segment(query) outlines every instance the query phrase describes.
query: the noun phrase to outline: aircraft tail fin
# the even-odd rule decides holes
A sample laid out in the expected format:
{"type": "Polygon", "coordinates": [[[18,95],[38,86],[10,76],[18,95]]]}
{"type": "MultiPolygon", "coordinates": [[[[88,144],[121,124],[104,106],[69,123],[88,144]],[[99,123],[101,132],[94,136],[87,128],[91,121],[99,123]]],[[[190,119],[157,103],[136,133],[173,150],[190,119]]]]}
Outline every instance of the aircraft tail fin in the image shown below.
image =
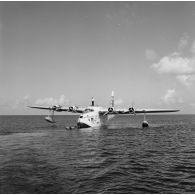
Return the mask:
{"type": "Polygon", "coordinates": [[[111,107],[114,107],[114,91],[112,91],[111,96],[111,107]]]}
{"type": "Polygon", "coordinates": [[[95,101],[93,97],[91,99],[91,106],[95,106],[95,101]]]}

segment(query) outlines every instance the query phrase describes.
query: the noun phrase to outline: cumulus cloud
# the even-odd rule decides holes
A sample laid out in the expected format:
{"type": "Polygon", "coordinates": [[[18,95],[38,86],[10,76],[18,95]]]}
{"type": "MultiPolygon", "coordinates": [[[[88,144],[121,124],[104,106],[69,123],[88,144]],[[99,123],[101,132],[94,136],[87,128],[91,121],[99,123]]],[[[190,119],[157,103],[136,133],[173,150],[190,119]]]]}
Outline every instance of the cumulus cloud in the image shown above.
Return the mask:
{"type": "Polygon", "coordinates": [[[189,36],[185,33],[180,39],[178,43],[178,50],[175,52],[169,55],[162,57],[158,62],[151,65],[151,68],[155,71],[160,74],[168,74],[174,76],[177,82],[188,88],[192,86],[195,81],[195,39],[192,43],[190,51],[188,51],[189,56],[184,56],[184,54],[182,54],[181,50],[184,50],[189,43],[189,36]]]}
{"type": "Polygon", "coordinates": [[[35,103],[35,104],[40,105],[56,105],[58,101],[55,99],[51,97],[47,98],[37,99],[35,103]]]}
{"type": "Polygon", "coordinates": [[[12,109],[24,108],[25,107],[31,103],[31,100],[29,95],[24,95],[26,96],[16,99],[13,100],[15,101],[10,101],[10,105],[12,109]]]}
{"type": "Polygon", "coordinates": [[[45,98],[40,98],[36,100],[35,104],[40,105],[45,105],[49,106],[54,105],[63,105],[67,103],[68,103],[68,101],[65,96],[66,95],[62,95],[58,98],[52,98],[54,97],[45,98]]]}
{"type": "Polygon", "coordinates": [[[191,85],[194,83],[195,79],[195,75],[177,75],[176,78],[180,83],[187,87],[193,86],[191,85]]]}
{"type": "Polygon", "coordinates": [[[168,89],[164,96],[162,98],[163,101],[168,104],[177,103],[182,103],[183,101],[181,97],[178,97],[175,89],[168,89]]]}
{"type": "Polygon", "coordinates": [[[168,74],[190,74],[195,73],[195,58],[192,58],[182,57],[177,53],[175,53],[169,56],[166,56],[162,58],[161,58],[159,62],[152,65],[151,67],[156,71],[161,74],[165,73],[168,74]]]}
{"type": "Polygon", "coordinates": [[[188,46],[189,37],[187,33],[184,33],[182,37],[180,39],[178,45],[178,50],[180,50],[180,51],[186,48],[187,44],[188,46]]]}
{"type": "Polygon", "coordinates": [[[146,49],[145,52],[145,57],[149,60],[155,60],[157,57],[157,53],[152,49],[146,49]]]}
{"type": "Polygon", "coordinates": [[[173,102],[174,102],[175,94],[175,89],[169,89],[166,93],[163,98],[164,102],[168,103],[173,102]]]}

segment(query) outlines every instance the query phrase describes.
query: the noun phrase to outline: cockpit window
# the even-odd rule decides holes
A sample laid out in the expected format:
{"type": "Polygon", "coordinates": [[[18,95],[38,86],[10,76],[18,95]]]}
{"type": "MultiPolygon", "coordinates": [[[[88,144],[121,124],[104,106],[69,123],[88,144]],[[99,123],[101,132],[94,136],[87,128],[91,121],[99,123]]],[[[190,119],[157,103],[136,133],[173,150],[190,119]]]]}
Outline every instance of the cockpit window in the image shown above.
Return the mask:
{"type": "Polygon", "coordinates": [[[84,110],[84,113],[93,112],[95,110],[91,109],[88,108],[84,110]]]}

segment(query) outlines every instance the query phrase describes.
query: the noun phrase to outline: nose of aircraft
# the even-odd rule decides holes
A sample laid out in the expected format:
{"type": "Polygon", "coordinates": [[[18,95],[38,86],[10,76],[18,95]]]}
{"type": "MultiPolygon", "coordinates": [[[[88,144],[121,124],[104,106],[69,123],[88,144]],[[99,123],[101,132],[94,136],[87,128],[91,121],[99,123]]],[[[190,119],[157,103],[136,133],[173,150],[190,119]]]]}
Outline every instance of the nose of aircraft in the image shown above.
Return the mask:
{"type": "Polygon", "coordinates": [[[87,124],[86,117],[85,119],[83,115],[80,115],[79,119],[78,117],[77,127],[80,128],[86,128],[91,127],[87,124]]]}

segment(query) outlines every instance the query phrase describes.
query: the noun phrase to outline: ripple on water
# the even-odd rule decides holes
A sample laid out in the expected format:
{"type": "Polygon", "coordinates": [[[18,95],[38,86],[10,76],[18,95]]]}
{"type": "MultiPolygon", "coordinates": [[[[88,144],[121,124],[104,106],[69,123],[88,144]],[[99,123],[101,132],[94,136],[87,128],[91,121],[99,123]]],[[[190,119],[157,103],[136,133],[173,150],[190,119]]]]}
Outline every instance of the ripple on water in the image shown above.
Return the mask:
{"type": "Polygon", "coordinates": [[[0,179],[0,193],[142,193],[195,193],[195,131],[193,130],[195,126],[194,116],[162,116],[148,116],[147,120],[151,123],[151,127],[143,130],[140,125],[143,118],[138,116],[112,119],[107,126],[100,129],[78,130],[66,130],[65,126],[73,126],[77,118],[75,117],[57,116],[59,125],[52,126],[43,122],[42,117],[38,116],[30,116],[6,117],[0,118],[2,125],[0,128],[0,179]]]}

